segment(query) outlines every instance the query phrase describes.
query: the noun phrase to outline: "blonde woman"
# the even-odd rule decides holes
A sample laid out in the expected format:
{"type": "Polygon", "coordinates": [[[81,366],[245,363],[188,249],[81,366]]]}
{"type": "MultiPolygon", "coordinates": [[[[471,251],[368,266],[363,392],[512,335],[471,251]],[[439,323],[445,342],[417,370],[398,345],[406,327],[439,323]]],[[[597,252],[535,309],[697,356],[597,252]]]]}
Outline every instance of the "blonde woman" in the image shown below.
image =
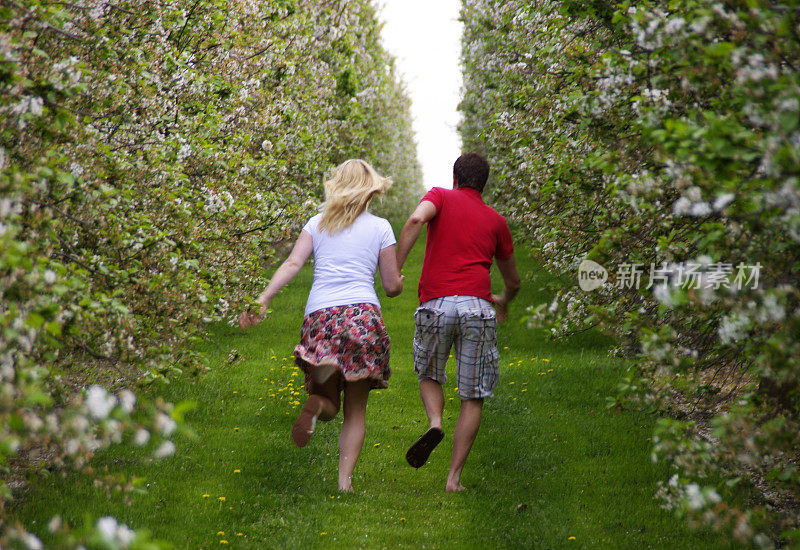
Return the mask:
{"type": "Polygon", "coordinates": [[[240,316],[240,326],[244,329],[262,320],[275,294],[294,278],[313,252],[314,258],[314,276],[306,307],[300,342],[294,350],[295,362],[305,373],[305,388],[309,396],[292,430],[292,437],[297,447],[304,447],[309,441],[317,420],[328,421],[337,415],[340,405],[340,393],[344,392],[344,417],[339,440],[339,490],[352,491],[352,475],[364,441],[367,397],[371,388],[388,388],[390,341],[384,325],[377,296],[374,289],[374,274],[378,269],[386,296],[393,297],[401,293],[404,283],[397,264],[394,233],[388,221],[373,215],[367,211],[371,199],[389,188],[392,180],[380,176],[369,164],[361,160],[350,159],[339,166],[332,178],[324,184],[325,200],[320,213],[311,218],[302,230],[289,257],[276,271],[269,284],[256,301],[261,304],[261,315],[255,316],[244,313],[240,316]]]}

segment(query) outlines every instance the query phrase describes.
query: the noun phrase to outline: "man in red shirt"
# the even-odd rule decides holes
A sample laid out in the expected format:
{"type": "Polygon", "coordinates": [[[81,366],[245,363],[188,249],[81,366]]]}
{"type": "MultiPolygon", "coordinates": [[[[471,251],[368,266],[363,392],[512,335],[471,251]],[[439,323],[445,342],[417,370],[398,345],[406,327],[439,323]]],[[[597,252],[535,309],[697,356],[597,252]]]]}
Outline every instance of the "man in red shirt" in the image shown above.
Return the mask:
{"type": "Polygon", "coordinates": [[[461,399],[461,407],[453,438],[453,452],[446,487],[447,492],[464,490],[460,480],[462,470],[479,428],[484,397],[490,397],[498,379],[498,353],[496,343],[496,323],[506,317],[508,305],[520,288],[520,278],[515,265],[512,239],[506,219],[483,202],[481,194],[488,178],[489,168],[487,161],[477,153],[467,153],[458,158],[454,165],[453,190],[433,187],[423,198],[402,229],[398,245],[398,264],[402,267],[424,224],[428,224],[425,256],[418,290],[420,305],[415,314],[414,365],[419,378],[421,396],[431,427],[409,450],[406,459],[416,469],[425,463],[430,453],[443,438],[442,423],[444,396],[442,385],[446,380],[445,367],[452,346],[456,355],[458,392],[461,399]],[[490,266],[495,258],[505,285],[500,295],[491,295],[490,266]]]}

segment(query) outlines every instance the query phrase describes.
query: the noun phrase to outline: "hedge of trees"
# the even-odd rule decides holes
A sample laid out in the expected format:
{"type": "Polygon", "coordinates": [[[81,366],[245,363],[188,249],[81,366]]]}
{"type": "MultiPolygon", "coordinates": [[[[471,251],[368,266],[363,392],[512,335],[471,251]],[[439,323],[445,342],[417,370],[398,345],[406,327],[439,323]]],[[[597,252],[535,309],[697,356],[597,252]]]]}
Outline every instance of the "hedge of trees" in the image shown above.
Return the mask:
{"type": "MultiPolygon", "coordinates": [[[[365,158],[394,180],[394,189],[380,209],[385,216],[411,207],[421,192],[407,96],[394,70],[393,60],[379,43],[379,23],[370,0],[261,0],[132,0],[61,2],[10,0],[0,6],[0,412],[0,460],[4,469],[1,511],[14,496],[8,481],[42,467],[82,467],[97,448],[122,441],[151,446],[156,458],[175,452],[170,437],[180,429],[183,408],[124,389],[176,375],[194,375],[209,368],[191,349],[208,322],[230,319],[266,284],[275,244],[291,238],[320,202],[323,174],[348,157],[365,158]]],[[[96,533],[130,545],[133,532],[107,518],[96,533]]],[[[0,544],[38,544],[23,528],[7,525],[0,544]]]]}
{"type": "Polygon", "coordinates": [[[798,288],[800,269],[800,6],[797,2],[709,2],[697,0],[618,2],[464,0],[463,9],[464,120],[461,129],[466,148],[487,153],[493,169],[493,193],[547,269],[562,276],[554,303],[530,308],[530,321],[550,318],[558,336],[598,326],[617,337],[620,352],[636,355],[636,362],[609,406],[643,406],[670,411],[654,434],[653,460],[669,461],[675,473],[656,490],[663,503],[693,523],[712,527],[747,545],[800,544],[798,527],[800,427],[800,314],[798,288]],[[578,287],[578,267],[587,258],[606,268],[609,278],[603,287],[587,292],[578,287]]]}

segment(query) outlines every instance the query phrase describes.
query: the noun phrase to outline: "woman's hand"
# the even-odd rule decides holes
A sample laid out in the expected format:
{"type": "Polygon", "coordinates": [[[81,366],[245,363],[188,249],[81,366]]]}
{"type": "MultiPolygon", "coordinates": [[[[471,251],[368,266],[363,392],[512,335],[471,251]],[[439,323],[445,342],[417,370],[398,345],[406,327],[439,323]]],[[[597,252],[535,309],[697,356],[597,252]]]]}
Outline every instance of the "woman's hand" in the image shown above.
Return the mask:
{"type": "Polygon", "coordinates": [[[261,304],[260,310],[260,314],[252,314],[248,311],[244,311],[239,318],[239,325],[242,330],[246,330],[246,329],[259,323],[265,318],[268,311],[268,304],[261,304]]]}

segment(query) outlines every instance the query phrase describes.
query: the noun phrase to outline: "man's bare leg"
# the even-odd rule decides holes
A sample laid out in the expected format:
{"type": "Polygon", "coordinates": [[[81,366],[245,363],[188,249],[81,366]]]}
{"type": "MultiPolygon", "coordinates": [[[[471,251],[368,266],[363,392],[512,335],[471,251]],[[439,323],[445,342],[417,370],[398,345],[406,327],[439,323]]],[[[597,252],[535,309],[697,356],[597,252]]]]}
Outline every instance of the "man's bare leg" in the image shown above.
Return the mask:
{"type": "Polygon", "coordinates": [[[461,473],[480,426],[483,399],[468,399],[461,401],[461,407],[454,433],[453,442],[453,450],[450,469],[447,480],[446,491],[451,492],[464,490],[465,488],[460,481],[461,473]]]}
{"type": "Polygon", "coordinates": [[[428,379],[424,379],[420,381],[420,395],[424,405],[429,421],[431,428],[437,428],[441,429],[444,404],[444,397],[442,385],[434,380],[428,379]]]}
{"type": "Polygon", "coordinates": [[[430,428],[411,446],[406,454],[406,460],[413,468],[419,468],[426,463],[431,453],[443,438],[443,432],[441,428],[444,403],[444,396],[441,384],[431,379],[422,379],[420,383],[420,394],[429,420],[430,428]]]}

